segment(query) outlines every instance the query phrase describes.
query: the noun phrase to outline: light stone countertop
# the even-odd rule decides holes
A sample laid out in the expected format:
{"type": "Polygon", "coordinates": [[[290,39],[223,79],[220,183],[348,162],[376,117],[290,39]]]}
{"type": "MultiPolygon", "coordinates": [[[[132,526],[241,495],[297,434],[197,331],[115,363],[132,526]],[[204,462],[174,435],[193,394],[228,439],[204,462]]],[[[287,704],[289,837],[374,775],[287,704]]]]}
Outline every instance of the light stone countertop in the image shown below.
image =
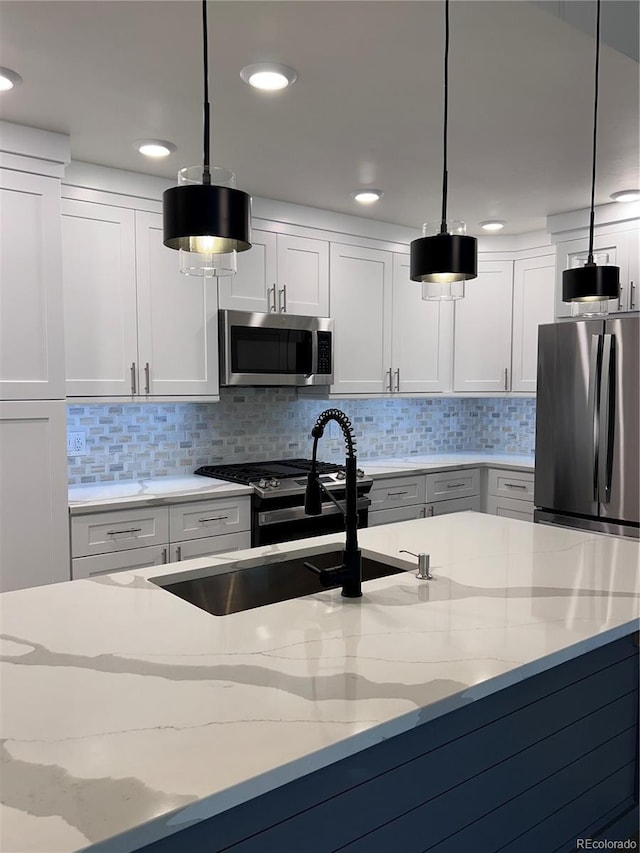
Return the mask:
{"type": "Polygon", "coordinates": [[[311,551],[344,540],[340,534],[163,566],[6,593],[0,595],[2,707],[0,723],[3,805],[0,815],[0,849],[13,853],[65,853],[117,836],[100,847],[101,853],[126,853],[269,790],[637,630],[640,626],[640,543],[476,513],[460,513],[359,530],[362,552],[387,555],[387,561],[411,571],[365,583],[362,599],[344,600],[337,589],[223,617],[215,617],[173,596],[148,578],[186,579],[311,551]],[[401,549],[430,552],[434,580],[421,582],[397,552],[401,549]]]}
{"type": "MultiPolygon", "coordinates": [[[[197,475],[184,475],[77,485],[69,487],[69,507],[71,516],[93,512],[207,499],[222,498],[252,494],[252,487],[197,475]]],[[[533,457],[510,454],[491,454],[486,453],[448,454],[358,460],[359,466],[375,479],[400,475],[404,473],[423,473],[480,466],[507,468],[513,470],[534,471],[533,457]]]]}
{"type": "Polygon", "coordinates": [[[112,510],[190,501],[233,497],[253,494],[253,487],[197,475],[163,477],[82,485],[69,487],[69,509],[71,515],[83,514],[105,510],[112,510]]]}

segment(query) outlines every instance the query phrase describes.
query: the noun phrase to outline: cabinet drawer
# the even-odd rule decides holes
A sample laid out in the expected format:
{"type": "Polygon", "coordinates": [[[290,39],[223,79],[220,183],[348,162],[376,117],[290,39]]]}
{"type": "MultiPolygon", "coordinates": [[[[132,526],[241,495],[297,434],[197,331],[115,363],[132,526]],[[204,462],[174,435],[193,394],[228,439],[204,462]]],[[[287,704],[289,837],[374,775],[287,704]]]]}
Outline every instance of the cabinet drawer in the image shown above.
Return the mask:
{"type": "Polygon", "coordinates": [[[169,513],[167,507],[153,507],[91,514],[71,517],[72,557],[92,556],[154,545],[165,545],[169,539],[169,513]]]}
{"type": "Polygon", "coordinates": [[[425,503],[425,475],[391,478],[374,481],[370,494],[372,500],[370,512],[378,510],[425,503]]]}
{"type": "Polygon", "coordinates": [[[172,544],[170,548],[170,562],[174,562],[193,558],[209,556],[226,552],[247,549],[251,547],[251,535],[249,530],[241,533],[226,534],[198,539],[185,541],[178,544],[172,544]]]}
{"type": "Polygon", "coordinates": [[[497,469],[489,469],[488,474],[487,491],[488,495],[492,495],[498,497],[505,497],[514,498],[518,500],[528,500],[533,501],[534,491],[534,474],[527,472],[516,472],[497,469]]]}
{"type": "Polygon", "coordinates": [[[489,514],[533,522],[534,509],[533,502],[494,496],[490,494],[487,498],[486,511],[489,514]]]}
{"type": "Polygon", "coordinates": [[[462,498],[436,502],[427,505],[426,510],[427,517],[431,517],[446,514],[467,511],[480,511],[480,496],[471,496],[473,497],[462,498]]]}
{"type": "Polygon", "coordinates": [[[120,571],[138,569],[165,564],[168,560],[168,545],[137,548],[116,553],[76,558],[72,560],[72,579],[88,578],[120,571]]]}
{"type": "Polygon", "coordinates": [[[187,540],[207,537],[219,534],[238,532],[250,530],[250,496],[227,500],[201,501],[174,505],[170,507],[170,535],[172,544],[187,540]]]}
{"type": "Polygon", "coordinates": [[[445,471],[426,475],[426,502],[430,502],[479,495],[480,491],[480,474],[479,469],[464,469],[457,471],[445,471]]]}
{"type": "Polygon", "coordinates": [[[368,523],[369,527],[397,522],[422,518],[425,516],[425,509],[424,505],[416,505],[407,507],[400,507],[375,511],[368,514],[368,523]]]}

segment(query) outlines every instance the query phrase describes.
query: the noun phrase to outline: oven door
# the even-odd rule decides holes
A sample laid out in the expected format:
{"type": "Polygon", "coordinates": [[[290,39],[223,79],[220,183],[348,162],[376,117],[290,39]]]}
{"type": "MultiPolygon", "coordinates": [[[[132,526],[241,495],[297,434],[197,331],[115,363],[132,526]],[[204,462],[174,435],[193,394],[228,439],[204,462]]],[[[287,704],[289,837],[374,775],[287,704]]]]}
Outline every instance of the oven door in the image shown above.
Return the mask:
{"type": "Polygon", "coordinates": [[[234,386],[241,385],[296,385],[330,384],[333,380],[331,350],[333,321],[327,318],[303,317],[286,314],[266,314],[232,311],[220,311],[220,352],[221,384],[234,386]]]}
{"type": "MultiPolygon", "coordinates": [[[[252,523],[252,547],[290,541],[337,532],[345,531],[344,515],[336,506],[328,502],[323,502],[321,515],[315,516],[306,515],[302,506],[254,512],[252,523]]],[[[368,511],[371,501],[369,497],[359,497],[357,502],[358,514],[358,528],[366,528],[368,524],[368,511]]]]}

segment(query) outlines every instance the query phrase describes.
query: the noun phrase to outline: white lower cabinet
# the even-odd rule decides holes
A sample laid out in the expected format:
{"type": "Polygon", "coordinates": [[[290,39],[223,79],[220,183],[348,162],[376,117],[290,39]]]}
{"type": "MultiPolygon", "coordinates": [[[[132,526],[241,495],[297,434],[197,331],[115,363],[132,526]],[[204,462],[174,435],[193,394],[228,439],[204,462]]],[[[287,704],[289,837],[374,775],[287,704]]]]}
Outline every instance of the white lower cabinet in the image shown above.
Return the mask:
{"type": "Polygon", "coordinates": [[[151,566],[251,547],[250,520],[250,496],[236,498],[195,501],[160,507],[144,507],[71,516],[72,574],[73,579],[151,566]]]}
{"type": "Polygon", "coordinates": [[[479,495],[468,497],[438,501],[433,503],[427,504],[426,509],[425,516],[430,517],[466,511],[475,511],[479,512],[481,509],[481,499],[479,495]]]}
{"type": "Polygon", "coordinates": [[[533,521],[534,506],[533,502],[534,486],[534,472],[522,472],[490,468],[487,473],[487,493],[485,505],[485,511],[490,514],[529,521],[533,521]]]}
{"type": "Polygon", "coordinates": [[[472,497],[480,494],[480,472],[478,468],[444,471],[426,475],[426,503],[448,500],[455,498],[472,497]]]}
{"type": "Polygon", "coordinates": [[[381,510],[369,511],[368,522],[369,527],[422,518],[426,516],[426,509],[424,505],[407,506],[381,510]]]}

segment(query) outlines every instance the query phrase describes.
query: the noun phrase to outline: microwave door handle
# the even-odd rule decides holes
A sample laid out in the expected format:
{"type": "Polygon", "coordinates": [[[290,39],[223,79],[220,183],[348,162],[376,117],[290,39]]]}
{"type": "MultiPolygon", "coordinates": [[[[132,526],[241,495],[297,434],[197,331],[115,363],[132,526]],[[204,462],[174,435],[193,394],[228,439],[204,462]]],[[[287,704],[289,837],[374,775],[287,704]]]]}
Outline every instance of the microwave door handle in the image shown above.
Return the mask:
{"type": "Polygon", "coordinates": [[[311,363],[311,372],[305,377],[310,379],[313,375],[318,373],[318,336],[317,329],[315,329],[311,332],[312,340],[311,363]]]}

